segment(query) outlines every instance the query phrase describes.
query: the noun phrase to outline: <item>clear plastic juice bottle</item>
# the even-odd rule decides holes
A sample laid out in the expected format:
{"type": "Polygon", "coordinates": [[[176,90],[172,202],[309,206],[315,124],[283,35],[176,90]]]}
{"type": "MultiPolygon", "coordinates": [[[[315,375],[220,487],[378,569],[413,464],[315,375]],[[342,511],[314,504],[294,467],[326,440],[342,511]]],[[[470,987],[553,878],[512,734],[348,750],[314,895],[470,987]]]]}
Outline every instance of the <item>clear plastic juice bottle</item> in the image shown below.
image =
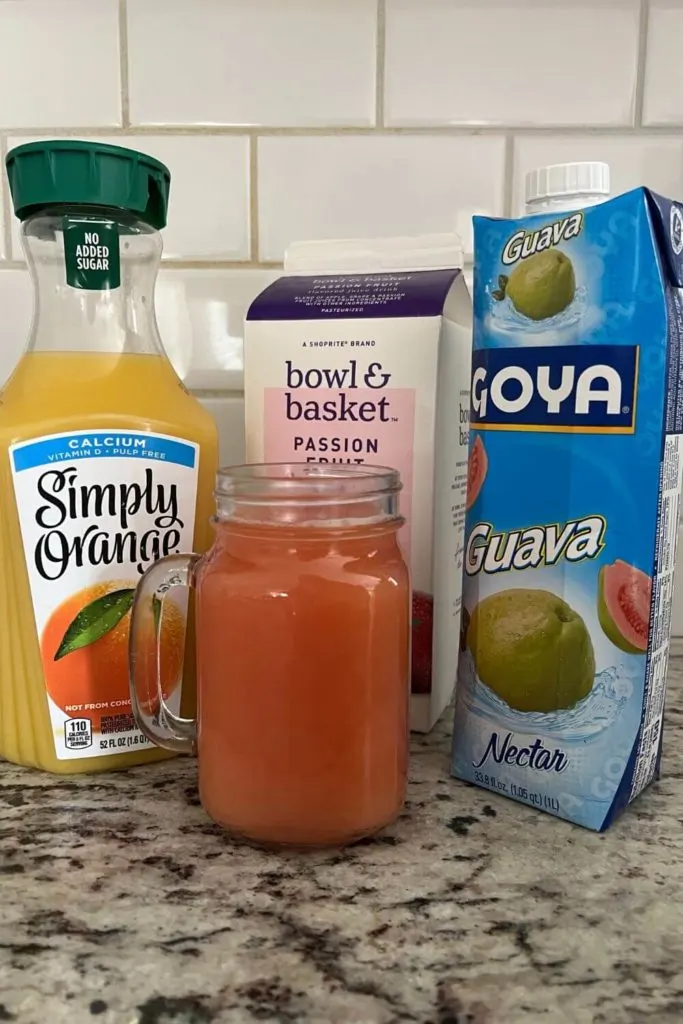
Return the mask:
{"type": "MultiPolygon", "coordinates": [[[[133,150],[72,140],[35,142],[10,151],[6,171],[35,288],[35,310],[27,348],[0,399],[0,755],[14,762],[61,773],[101,771],[165,757],[136,727],[131,712],[128,682],[128,635],[131,606],[137,579],[156,558],[180,550],[206,550],[217,456],[216,427],[211,417],[184,388],[162,349],[154,313],[154,285],[162,248],[159,230],[165,225],[170,174],[162,163],[133,150]]],[[[194,681],[186,676],[182,687],[185,628],[184,608],[171,606],[160,621],[162,672],[168,699],[191,699],[194,681]]]]}

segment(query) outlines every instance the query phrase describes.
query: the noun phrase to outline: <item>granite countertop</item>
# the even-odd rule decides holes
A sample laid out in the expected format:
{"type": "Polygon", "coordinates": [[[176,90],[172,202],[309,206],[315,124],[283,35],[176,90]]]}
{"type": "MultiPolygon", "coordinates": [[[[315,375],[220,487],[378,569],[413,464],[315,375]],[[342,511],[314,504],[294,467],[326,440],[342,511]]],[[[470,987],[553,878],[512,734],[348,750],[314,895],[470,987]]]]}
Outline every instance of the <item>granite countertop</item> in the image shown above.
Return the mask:
{"type": "Polygon", "coordinates": [[[606,835],[600,836],[448,778],[447,726],[415,741],[409,804],[400,822],[385,834],[346,851],[282,856],[231,844],[197,806],[194,763],[187,758],[107,776],[64,780],[0,764],[0,1021],[27,1024],[237,1024],[254,1021],[341,1024],[623,1024],[683,1022],[683,659],[672,662],[662,781],[651,787],[606,835]]]}

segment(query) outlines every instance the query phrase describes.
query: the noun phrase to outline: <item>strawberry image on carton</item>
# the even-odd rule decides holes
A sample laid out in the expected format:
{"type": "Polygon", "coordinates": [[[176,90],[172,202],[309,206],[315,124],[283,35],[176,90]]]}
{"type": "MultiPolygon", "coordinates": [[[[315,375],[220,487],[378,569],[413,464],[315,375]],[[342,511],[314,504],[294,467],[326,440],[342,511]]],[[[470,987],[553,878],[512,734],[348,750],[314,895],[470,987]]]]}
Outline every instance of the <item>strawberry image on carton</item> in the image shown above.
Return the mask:
{"type": "Polygon", "coordinates": [[[400,507],[406,522],[399,537],[411,567],[413,590],[412,678],[411,727],[420,732],[429,731],[453,695],[459,642],[464,518],[466,505],[471,341],[471,304],[461,269],[461,249],[456,235],[412,238],[293,244],[285,257],[285,274],[256,297],[247,314],[245,333],[245,392],[247,461],[254,462],[334,462],[384,465],[399,469],[403,485],[400,507]]]}

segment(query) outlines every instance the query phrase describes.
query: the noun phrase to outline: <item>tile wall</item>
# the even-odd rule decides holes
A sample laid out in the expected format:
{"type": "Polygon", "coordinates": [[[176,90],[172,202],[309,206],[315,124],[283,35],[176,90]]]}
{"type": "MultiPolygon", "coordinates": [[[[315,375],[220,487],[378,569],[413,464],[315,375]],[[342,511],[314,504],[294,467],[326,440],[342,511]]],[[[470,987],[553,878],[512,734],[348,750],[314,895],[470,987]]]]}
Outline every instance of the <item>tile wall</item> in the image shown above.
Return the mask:
{"type": "MultiPolygon", "coordinates": [[[[471,212],[509,213],[520,209],[524,173],[533,165],[570,159],[606,159],[617,191],[642,183],[683,198],[683,0],[0,0],[0,150],[39,136],[71,135],[141,147],[170,165],[173,175],[170,216],[157,300],[161,332],[178,370],[218,418],[224,461],[242,457],[241,346],[243,312],[254,294],[273,278],[289,240],[460,229],[469,249],[471,212]]],[[[0,186],[0,381],[7,376],[24,342],[31,311],[31,294],[4,180],[0,186]]]]}

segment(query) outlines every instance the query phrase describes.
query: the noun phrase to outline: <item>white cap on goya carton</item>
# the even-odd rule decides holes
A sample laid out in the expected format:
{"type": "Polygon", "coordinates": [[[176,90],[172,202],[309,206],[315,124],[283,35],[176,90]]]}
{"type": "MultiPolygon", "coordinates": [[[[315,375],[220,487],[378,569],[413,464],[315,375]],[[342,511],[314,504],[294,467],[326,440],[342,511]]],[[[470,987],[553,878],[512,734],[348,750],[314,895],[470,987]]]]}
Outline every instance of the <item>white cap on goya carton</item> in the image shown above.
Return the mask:
{"type": "Polygon", "coordinates": [[[525,181],[525,197],[527,212],[532,213],[548,207],[558,208],[561,206],[567,208],[593,205],[604,201],[610,196],[610,171],[607,163],[586,161],[551,165],[535,169],[527,173],[525,181]]]}

